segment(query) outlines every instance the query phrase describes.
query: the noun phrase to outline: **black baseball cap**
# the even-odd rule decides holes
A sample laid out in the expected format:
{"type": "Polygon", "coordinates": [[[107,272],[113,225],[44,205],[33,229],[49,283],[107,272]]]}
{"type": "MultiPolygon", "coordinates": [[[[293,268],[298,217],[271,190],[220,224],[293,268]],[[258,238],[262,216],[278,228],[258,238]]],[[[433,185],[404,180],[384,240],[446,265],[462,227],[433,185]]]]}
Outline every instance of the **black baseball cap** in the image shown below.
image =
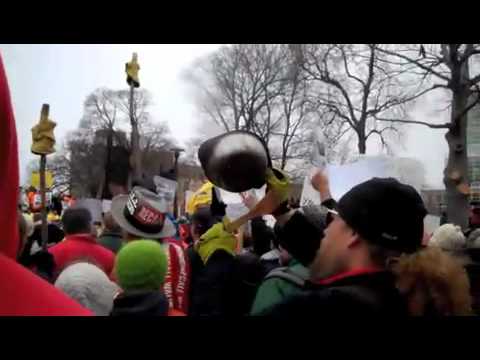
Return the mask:
{"type": "Polygon", "coordinates": [[[411,186],[404,184],[393,178],[372,178],[372,179],[355,186],[340,199],[337,206],[338,215],[354,230],[367,241],[390,250],[408,253],[414,252],[420,248],[424,232],[424,218],[427,213],[423,200],[417,191],[411,186]]]}

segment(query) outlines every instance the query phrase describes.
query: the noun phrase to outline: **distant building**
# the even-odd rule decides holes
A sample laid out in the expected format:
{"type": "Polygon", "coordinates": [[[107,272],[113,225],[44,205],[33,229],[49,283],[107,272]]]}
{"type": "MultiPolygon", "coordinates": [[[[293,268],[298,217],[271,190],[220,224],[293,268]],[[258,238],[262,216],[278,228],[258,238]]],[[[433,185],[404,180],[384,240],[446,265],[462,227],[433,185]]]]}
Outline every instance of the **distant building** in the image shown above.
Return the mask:
{"type": "Polygon", "coordinates": [[[471,201],[480,201],[480,105],[476,105],[468,112],[467,133],[467,145],[468,167],[468,171],[471,193],[470,195],[471,201]]]}

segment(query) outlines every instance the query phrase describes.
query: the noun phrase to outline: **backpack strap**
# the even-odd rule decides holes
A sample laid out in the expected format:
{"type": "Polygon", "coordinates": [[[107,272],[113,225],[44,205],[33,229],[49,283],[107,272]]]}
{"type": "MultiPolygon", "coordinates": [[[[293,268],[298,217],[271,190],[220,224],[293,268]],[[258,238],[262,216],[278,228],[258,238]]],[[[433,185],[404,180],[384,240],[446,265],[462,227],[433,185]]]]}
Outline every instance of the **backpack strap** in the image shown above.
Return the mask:
{"type": "Polygon", "coordinates": [[[280,267],[273,269],[270,273],[269,272],[263,280],[267,280],[273,278],[279,278],[285,280],[294,285],[300,287],[304,287],[305,283],[307,279],[299,274],[294,272],[288,267],[280,267]]]}

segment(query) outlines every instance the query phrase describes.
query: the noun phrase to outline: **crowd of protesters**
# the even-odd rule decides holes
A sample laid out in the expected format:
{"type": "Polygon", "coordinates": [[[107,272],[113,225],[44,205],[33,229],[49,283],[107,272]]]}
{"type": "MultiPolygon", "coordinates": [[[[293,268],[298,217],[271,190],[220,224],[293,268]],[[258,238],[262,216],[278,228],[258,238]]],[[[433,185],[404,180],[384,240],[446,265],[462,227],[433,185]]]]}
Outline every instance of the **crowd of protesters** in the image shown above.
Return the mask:
{"type": "MultiPolygon", "coordinates": [[[[480,229],[463,230],[447,222],[430,234],[424,234],[424,218],[427,212],[420,196],[414,188],[392,179],[373,178],[354,187],[337,201],[331,197],[328,177],[320,169],[311,180],[323,201],[321,206],[290,207],[285,201],[272,211],[277,222],[271,228],[262,217],[251,219],[249,225],[238,231],[228,231],[226,216],[218,216],[218,208],[225,210],[227,206],[215,197],[215,191],[210,186],[211,196],[193,205],[193,213],[177,222],[160,209],[161,199],[155,192],[137,185],[127,194],[114,197],[110,212],[104,213],[100,231],[96,229],[89,211],[81,206],[63,209],[60,224],[49,223],[58,229],[48,233],[56,239],[48,241],[46,250],[39,245],[32,250],[32,243],[40,242],[38,232],[41,225],[19,211],[18,224],[20,239],[17,256],[18,262],[34,274],[43,278],[95,316],[246,316],[289,317],[370,314],[442,316],[451,315],[474,315],[480,310],[480,265],[478,258],[480,229]]],[[[254,208],[258,200],[249,193],[241,197],[247,209],[254,208]]]]}

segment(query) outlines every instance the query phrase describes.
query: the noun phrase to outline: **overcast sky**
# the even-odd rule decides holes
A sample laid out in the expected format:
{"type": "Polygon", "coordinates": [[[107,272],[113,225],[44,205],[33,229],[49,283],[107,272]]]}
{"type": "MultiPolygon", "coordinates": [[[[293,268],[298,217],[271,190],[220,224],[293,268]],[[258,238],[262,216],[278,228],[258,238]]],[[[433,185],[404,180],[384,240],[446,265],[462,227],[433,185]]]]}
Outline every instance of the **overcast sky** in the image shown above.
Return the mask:
{"type": "MultiPolygon", "coordinates": [[[[5,65],[9,82],[17,124],[19,143],[22,182],[25,182],[25,170],[27,162],[34,157],[30,152],[31,136],[30,129],[38,121],[42,103],[50,103],[50,116],[58,124],[55,130],[57,143],[61,143],[66,133],[76,128],[82,115],[83,103],[87,95],[97,88],[103,86],[115,89],[126,88],[124,67],[126,62],[130,60],[132,52],[137,52],[139,57],[141,86],[152,92],[154,104],[150,111],[155,121],[167,121],[174,137],[181,143],[193,136],[197,130],[199,120],[186,87],[181,78],[181,72],[197,58],[217,49],[219,45],[212,44],[110,45],[42,45],[0,45],[0,49],[5,65]]],[[[396,155],[413,157],[422,161],[427,171],[427,182],[434,187],[442,187],[442,176],[447,150],[447,146],[442,131],[429,129],[421,126],[409,126],[406,131],[405,149],[396,147],[396,155]]],[[[446,121],[449,113],[436,111],[443,106],[434,95],[421,100],[412,112],[412,116],[419,120],[437,123],[446,121]]],[[[368,154],[376,154],[380,148],[372,142],[369,148],[368,154]]]]}

